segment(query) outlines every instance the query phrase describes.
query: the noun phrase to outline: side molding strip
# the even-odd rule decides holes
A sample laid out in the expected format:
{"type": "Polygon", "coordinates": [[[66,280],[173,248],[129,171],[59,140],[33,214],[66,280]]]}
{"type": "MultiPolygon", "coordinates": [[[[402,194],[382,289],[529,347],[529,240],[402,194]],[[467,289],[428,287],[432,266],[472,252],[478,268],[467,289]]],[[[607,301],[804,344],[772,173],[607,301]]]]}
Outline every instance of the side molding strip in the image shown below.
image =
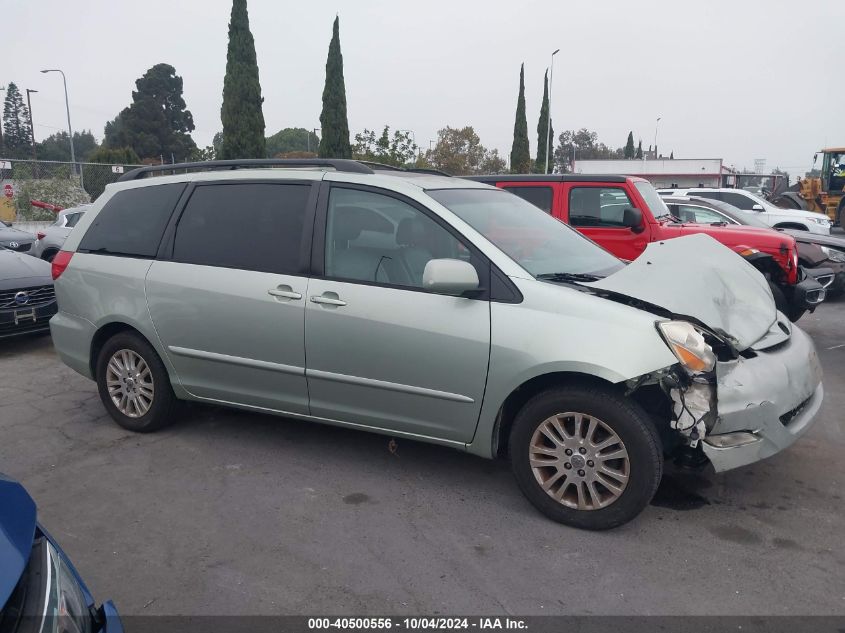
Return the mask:
{"type": "Polygon", "coordinates": [[[181,356],[237,365],[288,374],[305,376],[305,368],[282,364],[216,353],[175,346],[168,346],[168,350],[174,354],[181,356]]]}
{"type": "Polygon", "coordinates": [[[445,400],[464,403],[473,403],[474,399],[463,395],[420,387],[342,374],[318,370],[308,369],[306,373],[306,377],[379,389],[399,392],[445,400]]]}

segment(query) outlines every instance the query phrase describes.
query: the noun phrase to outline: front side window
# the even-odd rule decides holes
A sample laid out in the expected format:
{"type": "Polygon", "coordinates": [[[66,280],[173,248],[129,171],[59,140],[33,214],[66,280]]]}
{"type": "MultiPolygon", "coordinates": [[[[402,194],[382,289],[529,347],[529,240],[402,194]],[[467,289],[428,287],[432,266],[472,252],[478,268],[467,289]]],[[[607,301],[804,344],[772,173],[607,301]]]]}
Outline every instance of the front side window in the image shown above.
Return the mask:
{"type": "Polygon", "coordinates": [[[553,191],[551,187],[541,186],[504,186],[502,188],[534,205],[547,213],[552,213],[553,191]]]}
{"type": "Polygon", "coordinates": [[[604,276],[622,268],[621,261],[570,227],[523,200],[504,191],[487,189],[443,189],[426,191],[430,196],[471,226],[523,268],[536,277],[544,275],[567,274],[583,274],[604,276]]]}
{"type": "Polygon", "coordinates": [[[569,199],[569,220],[571,225],[583,227],[626,228],[623,222],[624,210],[634,206],[627,194],[622,188],[614,187],[574,187],[570,190],[569,199]]]}
{"type": "Polygon", "coordinates": [[[403,287],[422,288],[422,279],[426,264],[433,259],[449,258],[470,261],[470,252],[458,239],[432,219],[411,205],[390,196],[364,191],[336,187],[331,190],[327,217],[325,251],[325,275],[331,278],[386,284],[403,287]]]}
{"type": "Polygon", "coordinates": [[[288,184],[243,183],[204,185],[196,186],[179,220],[174,241],[173,259],[179,262],[283,274],[296,274],[299,270],[303,227],[310,190],[310,185],[288,184]]]}
{"type": "Polygon", "coordinates": [[[743,194],[731,192],[721,192],[721,200],[741,210],[750,210],[754,204],[759,204],[750,197],[743,194]]]}
{"type": "Polygon", "coordinates": [[[95,253],[147,258],[155,257],[163,234],[175,206],[185,187],[185,183],[175,183],[131,188],[118,191],[109,199],[96,217],[80,242],[79,251],[95,253]]]}

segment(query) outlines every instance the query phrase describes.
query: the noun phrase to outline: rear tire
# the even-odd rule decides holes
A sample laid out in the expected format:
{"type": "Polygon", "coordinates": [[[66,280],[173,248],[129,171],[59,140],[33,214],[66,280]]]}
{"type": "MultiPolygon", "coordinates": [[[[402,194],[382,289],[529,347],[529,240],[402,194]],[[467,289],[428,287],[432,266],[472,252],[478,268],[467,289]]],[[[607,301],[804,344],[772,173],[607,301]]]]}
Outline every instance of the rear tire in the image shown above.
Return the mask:
{"type": "Polygon", "coordinates": [[[645,411],[635,402],[610,389],[597,386],[579,385],[551,389],[540,393],[529,400],[517,414],[511,430],[509,446],[512,470],[521,490],[535,507],[552,520],[577,528],[592,530],[607,530],[634,519],[650,502],[662,477],[663,453],[657,431],[645,411]]]}
{"type": "Polygon", "coordinates": [[[148,342],[139,335],[131,332],[120,332],[108,339],[98,354],[96,370],[96,380],[101,401],[113,419],[122,427],[131,431],[144,433],[155,431],[171,423],[177,400],[172,389],[167,371],[159,356],[148,342]]]}

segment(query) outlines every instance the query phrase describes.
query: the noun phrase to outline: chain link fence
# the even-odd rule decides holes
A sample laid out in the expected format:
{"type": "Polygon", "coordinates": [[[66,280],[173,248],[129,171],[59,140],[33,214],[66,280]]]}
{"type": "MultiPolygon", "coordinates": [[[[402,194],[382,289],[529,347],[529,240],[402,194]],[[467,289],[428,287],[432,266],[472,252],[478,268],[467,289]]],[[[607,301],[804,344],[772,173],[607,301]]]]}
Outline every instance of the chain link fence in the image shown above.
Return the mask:
{"type": "Polygon", "coordinates": [[[76,163],[45,161],[0,159],[0,186],[2,190],[0,200],[0,219],[9,222],[45,222],[54,219],[56,210],[94,201],[104,190],[106,185],[116,181],[123,173],[142,165],[118,165],[94,163],[76,163]]]}

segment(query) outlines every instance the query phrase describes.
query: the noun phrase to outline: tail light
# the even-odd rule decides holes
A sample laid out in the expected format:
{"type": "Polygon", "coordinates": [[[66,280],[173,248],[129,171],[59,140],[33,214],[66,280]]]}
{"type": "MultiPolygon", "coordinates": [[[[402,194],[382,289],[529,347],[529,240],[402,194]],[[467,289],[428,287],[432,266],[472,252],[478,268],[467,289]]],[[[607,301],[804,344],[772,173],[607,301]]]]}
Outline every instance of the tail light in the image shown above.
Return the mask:
{"type": "Polygon", "coordinates": [[[37,241],[38,240],[40,240],[44,238],[46,234],[42,231],[38,231],[36,234],[37,241]]]}
{"type": "Polygon", "coordinates": [[[52,261],[52,267],[51,272],[53,280],[57,280],[65,270],[69,264],[73,255],[73,252],[67,251],[59,251],[52,261]]]}

